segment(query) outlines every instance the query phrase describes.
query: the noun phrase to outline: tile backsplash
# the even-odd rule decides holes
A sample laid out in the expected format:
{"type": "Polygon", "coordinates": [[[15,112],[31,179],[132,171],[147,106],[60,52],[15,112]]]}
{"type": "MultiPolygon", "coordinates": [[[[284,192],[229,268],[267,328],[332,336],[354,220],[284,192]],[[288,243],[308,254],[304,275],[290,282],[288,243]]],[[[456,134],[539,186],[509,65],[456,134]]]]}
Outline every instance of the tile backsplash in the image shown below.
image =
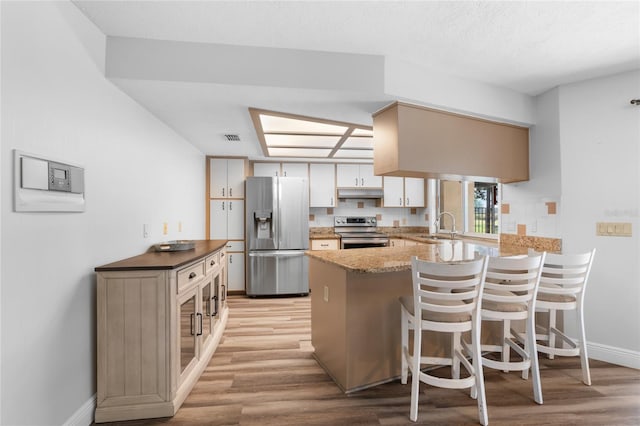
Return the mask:
{"type": "Polygon", "coordinates": [[[333,208],[310,208],[310,226],[315,227],[332,227],[334,223],[334,216],[376,216],[378,221],[378,226],[383,227],[428,226],[426,218],[427,208],[385,208],[379,206],[380,200],[358,200],[348,199],[346,200],[339,200],[338,205],[333,208]]]}

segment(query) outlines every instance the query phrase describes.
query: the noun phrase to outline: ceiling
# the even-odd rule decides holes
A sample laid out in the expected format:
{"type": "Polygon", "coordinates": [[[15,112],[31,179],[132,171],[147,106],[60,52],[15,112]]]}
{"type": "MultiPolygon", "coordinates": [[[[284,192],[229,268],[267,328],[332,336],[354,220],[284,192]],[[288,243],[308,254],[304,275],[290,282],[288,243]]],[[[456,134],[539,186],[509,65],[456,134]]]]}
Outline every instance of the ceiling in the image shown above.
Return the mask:
{"type": "MultiPolygon", "coordinates": [[[[398,98],[389,90],[388,63],[392,60],[414,65],[425,71],[532,96],[563,84],[640,68],[640,1],[573,1],[340,1],[88,1],[74,0],[75,5],[108,37],[107,77],[205,154],[261,157],[263,152],[249,113],[249,107],[371,126],[371,114],[398,98]],[[226,141],[224,134],[239,134],[240,141],[226,141]],[[148,39],[150,44],[138,44],[123,38],[148,39]]],[[[416,103],[429,101],[416,97],[416,103]]]]}

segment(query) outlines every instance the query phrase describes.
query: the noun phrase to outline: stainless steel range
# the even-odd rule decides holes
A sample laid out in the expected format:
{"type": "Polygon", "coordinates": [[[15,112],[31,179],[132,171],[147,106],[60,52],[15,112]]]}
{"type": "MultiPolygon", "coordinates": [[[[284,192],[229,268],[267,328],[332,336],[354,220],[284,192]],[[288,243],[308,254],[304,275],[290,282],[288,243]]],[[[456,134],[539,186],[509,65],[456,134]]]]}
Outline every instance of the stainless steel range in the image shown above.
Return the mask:
{"type": "Polygon", "coordinates": [[[341,236],[341,248],[345,249],[375,247],[384,247],[389,246],[389,239],[387,235],[377,231],[377,221],[375,216],[336,216],[334,219],[334,232],[341,236]]]}

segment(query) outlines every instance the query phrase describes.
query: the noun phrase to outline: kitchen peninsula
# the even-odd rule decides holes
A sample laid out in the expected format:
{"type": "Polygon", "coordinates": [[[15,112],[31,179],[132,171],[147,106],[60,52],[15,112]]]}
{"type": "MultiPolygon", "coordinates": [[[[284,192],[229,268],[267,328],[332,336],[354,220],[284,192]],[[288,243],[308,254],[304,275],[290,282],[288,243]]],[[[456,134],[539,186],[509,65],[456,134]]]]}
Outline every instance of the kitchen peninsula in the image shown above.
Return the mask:
{"type": "MultiPolygon", "coordinates": [[[[527,247],[500,246],[496,244],[482,244],[460,240],[444,240],[437,243],[402,247],[393,247],[307,252],[309,259],[309,280],[311,295],[312,344],[315,350],[314,357],[344,392],[348,393],[392,380],[400,375],[400,308],[398,296],[412,294],[411,273],[411,256],[431,261],[444,262],[471,259],[479,255],[501,256],[527,253],[527,247]]],[[[424,348],[426,355],[441,354],[447,346],[446,337],[434,334],[425,339],[430,341],[428,348],[424,348]]]]}

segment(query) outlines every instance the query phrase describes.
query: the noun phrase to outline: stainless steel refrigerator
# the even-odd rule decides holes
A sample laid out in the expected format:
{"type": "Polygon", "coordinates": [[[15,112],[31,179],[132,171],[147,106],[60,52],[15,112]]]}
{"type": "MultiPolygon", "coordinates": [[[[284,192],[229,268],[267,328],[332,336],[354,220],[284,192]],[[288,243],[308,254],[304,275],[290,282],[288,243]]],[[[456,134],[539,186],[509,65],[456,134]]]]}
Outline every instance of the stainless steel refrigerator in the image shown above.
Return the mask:
{"type": "Polygon", "coordinates": [[[309,191],[307,179],[294,177],[248,177],[246,181],[246,234],[248,253],[246,290],[247,296],[288,295],[303,295],[309,293],[308,274],[308,260],[303,251],[308,250],[309,238],[309,191]]]}

